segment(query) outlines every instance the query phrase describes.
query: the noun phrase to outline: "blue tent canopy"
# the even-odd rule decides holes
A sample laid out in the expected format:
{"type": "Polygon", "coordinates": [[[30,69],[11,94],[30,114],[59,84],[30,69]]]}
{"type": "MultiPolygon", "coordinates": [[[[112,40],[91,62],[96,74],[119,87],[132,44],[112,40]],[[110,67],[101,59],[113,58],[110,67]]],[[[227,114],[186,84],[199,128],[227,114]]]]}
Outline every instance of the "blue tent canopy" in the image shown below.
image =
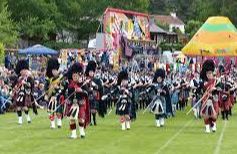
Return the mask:
{"type": "Polygon", "coordinates": [[[46,47],[38,44],[36,45],[35,45],[31,47],[25,49],[21,49],[17,52],[20,54],[25,54],[40,55],[57,55],[58,53],[57,51],[46,47]]]}

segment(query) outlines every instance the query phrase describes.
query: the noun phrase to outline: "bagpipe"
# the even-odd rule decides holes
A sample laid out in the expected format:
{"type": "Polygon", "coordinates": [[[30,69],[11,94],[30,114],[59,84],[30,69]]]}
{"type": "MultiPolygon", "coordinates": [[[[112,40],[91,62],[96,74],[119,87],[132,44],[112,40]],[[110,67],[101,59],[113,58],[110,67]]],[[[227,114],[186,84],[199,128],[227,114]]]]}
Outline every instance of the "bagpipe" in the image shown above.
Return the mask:
{"type": "Polygon", "coordinates": [[[114,95],[118,94],[119,95],[128,94],[129,96],[129,91],[131,91],[133,87],[132,86],[128,87],[126,87],[116,86],[115,88],[111,90],[108,94],[102,96],[102,100],[104,100],[113,96],[114,95]]]}
{"type": "MultiPolygon", "coordinates": [[[[66,105],[70,98],[76,94],[78,92],[83,92],[88,98],[88,94],[86,90],[83,90],[89,82],[89,80],[86,80],[81,86],[77,86],[73,87],[76,89],[68,96],[66,96],[68,97],[64,99],[60,98],[60,103],[55,109],[53,112],[54,114],[62,105],[66,105]]],[[[59,94],[56,96],[57,97],[59,94]]]]}
{"type": "Polygon", "coordinates": [[[66,73],[62,74],[57,78],[57,79],[52,81],[52,79],[49,86],[49,87],[43,94],[36,98],[36,102],[37,101],[39,100],[47,94],[48,97],[52,96],[53,91],[54,91],[59,84],[66,78],[66,73]]]}
{"type": "MultiPolygon", "coordinates": [[[[119,96],[115,104],[115,106],[120,102],[121,98],[127,97],[131,102],[132,96],[130,95],[130,91],[131,91],[133,87],[127,87],[115,86],[117,87],[113,87],[115,88],[113,89],[107,94],[102,96],[102,101],[105,101],[106,99],[110,99],[116,95],[120,95],[119,96]]],[[[112,112],[113,108],[112,110],[112,107],[108,113],[108,115],[112,112]]]]}
{"type": "MultiPolygon", "coordinates": [[[[19,93],[22,87],[23,86],[25,86],[23,87],[31,90],[31,94],[30,94],[33,99],[31,106],[32,106],[33,111],[36,115],[38,114],[37,107],[42,108],[40,109],[44,108],[38,104],[33,95],[33,93],[32,89],[33,85],[30,85],[34,83],[32,82],[33,83],[28,83],[31,81],[28,81],[30,77],[31,78],[33,82],[33,77],[32,77],[30,72],[28,72],[28,74],[23,77],[20,77],[20,79],[16,85],[15,85],[13,89],[10,93],[11,94],[9,98],[5,101],[5,103],[9,102],[12,99],[18,99],[14,97],[17,97],[17,93],[19,93]]],[[[16,101],[15,102],[16,104],[16,101]]]]}
{"type": "Polygon", "coordinates": [[[16,97],[18,92],[19,92],[21,87],[26,85],[28,78],[29,76],[30,78],[30,74],[27,74],[26,76],[18,78],[20,79],[15,82],[17,82],[9,93],[10,95],[6,101],[5,102],[11,101],[10,100],[15,98],[16,97]]]}
{"type": "Polygon", "coordinates": [[[45,92],[47,92],[48,96],[51,96],[53,92],[61,82],[64,78],[65,76],[64,75],[60,75],[56,80],[50,82],[49,89],[45,92]]]}
{"type": "MultiPolygon", "coordinates": [[[[208,87],[201,98],[197,101],[195,105],[193,105],[193,107],[185,114],[187,115],[195,108],[206,98],[209,98],[212,92],[217,85],[217,83],[218,85],[223,77],[221,77],[217,79],[214,79],[214,83],[212,85],[208,86],[208,87]]],[[[208,99],[204,102],[202,103],[206,103],[208,99]]]]}
{"type": "Polygon", "coordinates": [[[148,85],[147,84],[146,90],[143,91],[138,94],[140,95],[149,94],[152,90],[156,90],[156,94],[160,95],[163,91],[163,89],[166,85],[167,84],[163,84],[162,88],[160,85],[159,87],[157,83],[153,83],[148,85]]]}
{"type": "Polygon", "coordinates": [[[90,98],[90,99],[94,99],[98,101],[100,100],[102,95],[103,95],[103,88],[102,81],[98,78],[89,78],[88,80],[88,84],[86,84],[87,90],[88,90],[88,94],[90,98]]]}
{"type": "Polygon", "coordinates": [[[13,96],[17,95],[15,94],[19,92],[21,87],[25,85],[27,82],[29,76],[30,78],[30,74],[27,75],[23,77],[20,77],[20,79],[17,84],[12,88],[14,89],[10,92],[12,95],[13,96]]]}
{"type": "MultiPolygon", "coordinates": [[[[76,85],[75,87],[74,85],[75,90],[70,94],[69,95],[65,100],[61,101],[61,102],[56,108],[54,111],[55,113],[56,111],[60,106],[65,105],[67,104],[68,100],[72,97],[77,93],[81,93],[86,96],[89,100],[89,96],[96,91],[95,99],[99,102],[99,110],[98,112],[101,117],[104,117],[105,112],[106,112],[105,110],[102,102],[100,102],[100,92],[101,94],[100,90],[102,87],[102,83],[100,84],[98,79],[98,83],[97,80],[93,80],[92,78],[85,78],[83,83],[81,86],[76,85]]],[[[65,113],[65,110],[64,111],[65,113]]]]}
{"type": "Polygon", "coordinates": [[[221,102],[220,100],[221,105],[223,103],[229,102],[227,101],[232,100],[233,103],[233,98],[231,97],[233,96],[236,89],[236,83],[232,81],[232,83],[230,80],[226,79],[227,80],[223,81],[222,86],[219,90],[221,94],[221,98],[220,96],[221,102]],[[232,99],[228,99],[231,98],[232,98],[232,99]]]}
{"type": "Polygon", "coordinates": [[[154,102],[154,100],[160,99],[158,98],[160,97],[162,92],[164,92],[163,88],[167,85],[163,84],[162,86],[158,86],[158,84],[153,83],[150,85],[149,86],[147,90],[145,90],[145,94],[146,92],[147,94],[151,92],[150,91],[154,90],[152,89],[156,90],[156,95],[158,95],[154,98],[153,99],[146,108],[143,112],[144,115],[145,113],[151,106],[154,102]]]}

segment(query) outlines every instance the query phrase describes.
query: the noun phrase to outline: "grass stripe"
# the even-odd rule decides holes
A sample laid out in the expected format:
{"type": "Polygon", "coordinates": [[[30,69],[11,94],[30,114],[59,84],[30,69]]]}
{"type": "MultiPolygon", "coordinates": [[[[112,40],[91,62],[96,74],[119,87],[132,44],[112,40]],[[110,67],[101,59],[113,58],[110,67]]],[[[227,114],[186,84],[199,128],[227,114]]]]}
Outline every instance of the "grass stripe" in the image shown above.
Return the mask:
{"type": "Polygon", "coordinates": [[[224,121],[224,126],[221,132],[221,134],[219,138],[215,149],[214,154],[219,154],[220,152],[222,141],[223,141],[224,133],[226,129],[227,123],[227,121],[224,121]]]}
{"type": "Polygon", "coordinates": [[[181,129],[180,127],[179,131],[175,134],[173,134],[175,135],[171,137],[164,145],[160,147],[158,151],[156,153],[158,154],[162,152],[163,150],[169,146],[172,141],[173,143],[173,140],[177,138],[183,130],[189,126],[193,120],[188,121],[181,129]]]}

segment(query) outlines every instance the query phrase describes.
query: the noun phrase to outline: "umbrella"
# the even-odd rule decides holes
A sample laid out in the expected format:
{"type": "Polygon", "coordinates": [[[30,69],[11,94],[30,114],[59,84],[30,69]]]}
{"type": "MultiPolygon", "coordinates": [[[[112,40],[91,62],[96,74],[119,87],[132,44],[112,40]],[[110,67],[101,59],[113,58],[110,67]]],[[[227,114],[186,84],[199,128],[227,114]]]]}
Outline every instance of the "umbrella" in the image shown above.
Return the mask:
{"type": "Polygon", "coordinates": [[[46,55],[55,55],[59,53],[57,51],[46,47],[38,44],[36,45],[35,45],[31,47],[24,49],[20,49],[18,53],[21,54],[26,54],[39,55],[43,55],[41,54],[46,55]]]}
{"type": "Polygon", "coordinates": [[[182,51],[185,55],[194,56],[209,56],[213,57],[220,56],[237,56],[237,31],[235,27],[227,17],[222,17],[218,16],[216,17],[209,17],[207,20],[201,27],[186,46],[182,49],[182,51]]]}

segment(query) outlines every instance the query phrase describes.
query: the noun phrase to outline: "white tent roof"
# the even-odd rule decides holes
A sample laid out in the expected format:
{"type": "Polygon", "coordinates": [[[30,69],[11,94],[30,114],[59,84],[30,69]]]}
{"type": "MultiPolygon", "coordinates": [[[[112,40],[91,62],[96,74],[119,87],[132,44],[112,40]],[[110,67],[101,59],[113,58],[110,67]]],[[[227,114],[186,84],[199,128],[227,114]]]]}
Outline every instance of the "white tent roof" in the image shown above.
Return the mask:
{"type": "Polygon", "coordinates": [[[95,49],[96,47],[96,39],[92,39],[90,40],[89,41],[88,48],[91,49],[95,49]]]}

